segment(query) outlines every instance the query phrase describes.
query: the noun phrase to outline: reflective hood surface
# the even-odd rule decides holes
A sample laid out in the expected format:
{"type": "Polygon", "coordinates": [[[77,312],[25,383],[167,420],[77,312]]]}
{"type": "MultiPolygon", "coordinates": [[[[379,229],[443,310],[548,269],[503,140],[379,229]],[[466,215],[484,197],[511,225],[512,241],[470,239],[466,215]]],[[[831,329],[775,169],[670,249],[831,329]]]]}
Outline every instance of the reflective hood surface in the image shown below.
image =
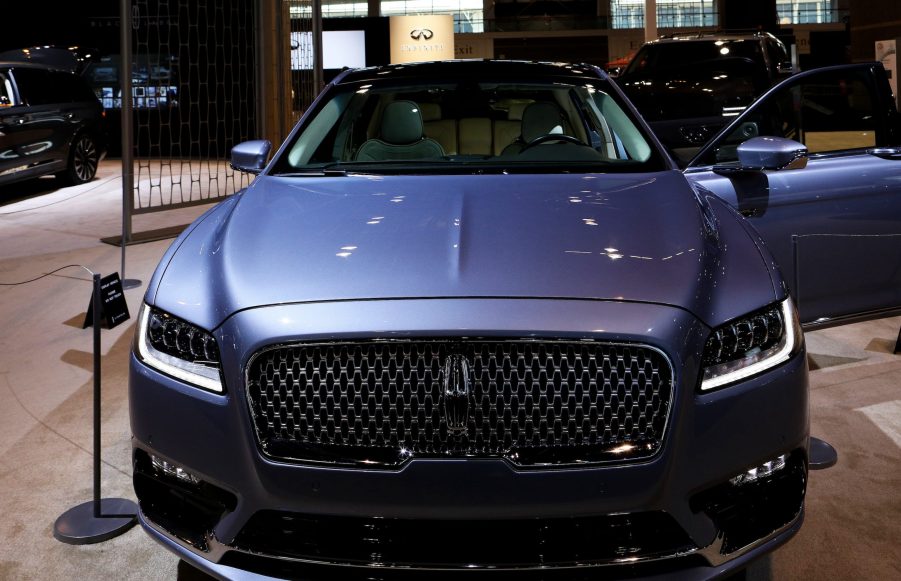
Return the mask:
{"type": "MultiPolygon", "coordinates": [[[[407,298],[466,297],[528,297],[624,300],[667,304],[695,310],[716,282],[723,249],[712,240],[696,197],[678,171],[647,174],[420,176],[364,176],[285,178],[263,176],[233,204],[231,213],[213,211],[180,248],[163,276],[155,302],[195,321],[215,324],[234,312],[257,306],[301,302],[407,298]],[[198,284],[170,286],[166,282],[193,280],[198,284]]],[[[759,276],[765,265],[758,255],[742,267],[759,276]]]]}

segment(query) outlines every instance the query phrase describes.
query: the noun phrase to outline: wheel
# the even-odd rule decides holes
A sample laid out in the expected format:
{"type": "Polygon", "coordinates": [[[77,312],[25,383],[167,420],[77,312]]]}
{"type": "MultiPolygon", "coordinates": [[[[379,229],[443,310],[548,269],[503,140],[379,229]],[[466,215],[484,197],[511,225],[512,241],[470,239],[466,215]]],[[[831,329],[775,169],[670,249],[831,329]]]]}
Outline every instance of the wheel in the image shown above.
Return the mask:
{"type": "Polygon", "coordinates": [[[580,145],[585,145],[582,141],[575,137],[570,135],[553,133],[554,134],[546,134],[538,137],[525,145],[520,152],[526,151],[528,149],[541,144],[554,141],[574,143],[580,145]]]}
{"type": "Polygon", "coordinates": [[[67,169],[59,174],[68,184],[73,185],[81,184],[92,180],[96,174],[99,162],[99,152],[92,138],[86,134],[77,136],[69,154],[69,161],[67,169]]]}

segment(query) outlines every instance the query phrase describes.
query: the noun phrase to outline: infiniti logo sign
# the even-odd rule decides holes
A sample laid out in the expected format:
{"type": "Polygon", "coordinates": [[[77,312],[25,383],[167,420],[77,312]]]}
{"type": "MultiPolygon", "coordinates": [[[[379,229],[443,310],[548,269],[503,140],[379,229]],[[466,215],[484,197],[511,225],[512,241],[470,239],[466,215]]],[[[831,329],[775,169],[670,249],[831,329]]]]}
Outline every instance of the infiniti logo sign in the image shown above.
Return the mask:
{"type": "Polygon", "coordinates": [[[444,369],[443,398],[442,411],[450,434],[457,436],[464,434],[467,428],[470,408],[470,375],[469,364],[464,356],[457,354],[450,354],[446,360],[444,369]]]}
{"type": "Polygon", "coordinates": [[[430,40],[433,36],[433,31],[429,29],[415,29],[410,32],[410,37],[415,40],[419,40],[421,39],[426,40],[430,40]]]}

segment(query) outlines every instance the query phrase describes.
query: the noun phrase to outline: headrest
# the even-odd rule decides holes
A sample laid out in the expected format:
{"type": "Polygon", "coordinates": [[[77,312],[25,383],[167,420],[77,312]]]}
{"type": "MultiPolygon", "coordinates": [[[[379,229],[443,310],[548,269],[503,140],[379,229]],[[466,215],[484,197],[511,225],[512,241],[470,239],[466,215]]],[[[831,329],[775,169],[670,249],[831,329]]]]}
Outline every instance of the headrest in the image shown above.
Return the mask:
{"type": "Polygon", "coordinates": [[[516,102],[510,104],[508,111],[508,120],[515,121],[521,121],[525,110],[530,103],[524,102],[516,102]]]}
{"type": "Polygon", "coordinates": [[[383,141],[393,145],[406,145],[420,141],[423,137],[423,127],[421,114],[418,105],[411,101],[403,100],[390,103],[385,109],[382,116],[380,137],[383,141]]]}
{"type": "Polygon", "coordinates": [[[562,113],[560,109],[556,104],[548,102],[536,102],[528,105],[523,113],[522,126],[522,137],[525,142],[528,143],[543,135],[555,133],[562,134],[565,121],[562,113]]]}
{"type": "Polygon", "coordinates": [[[421,115],[423,122],[435,121],[441,119],[441,107],[436,103],[421,103],[420,106],[421,115]]]}

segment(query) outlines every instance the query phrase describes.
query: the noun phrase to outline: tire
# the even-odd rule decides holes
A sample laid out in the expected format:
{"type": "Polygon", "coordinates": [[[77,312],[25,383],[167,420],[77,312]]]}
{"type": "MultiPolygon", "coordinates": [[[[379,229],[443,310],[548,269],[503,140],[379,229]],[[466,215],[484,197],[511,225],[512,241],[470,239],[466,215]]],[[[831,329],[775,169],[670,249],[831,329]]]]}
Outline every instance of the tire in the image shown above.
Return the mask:
{"type": "Polygon", "coordinates": [[[58,175],[69,185],[78,185],[92,180],[96,174],[99,162],[99,151],[93,139],[88,134],[81,134],[76,137],[70,150],[68,165],[67,169],[58,175]]]}

